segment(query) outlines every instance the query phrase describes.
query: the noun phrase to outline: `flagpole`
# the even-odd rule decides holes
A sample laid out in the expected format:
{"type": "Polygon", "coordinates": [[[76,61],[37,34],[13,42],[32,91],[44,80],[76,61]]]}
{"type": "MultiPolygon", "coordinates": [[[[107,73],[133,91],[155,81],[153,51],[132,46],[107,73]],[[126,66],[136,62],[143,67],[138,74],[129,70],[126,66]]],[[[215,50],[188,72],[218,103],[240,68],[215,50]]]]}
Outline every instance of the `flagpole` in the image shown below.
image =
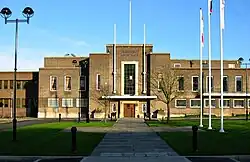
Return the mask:
{"type": "Polygon", "coordinates": [[[116,24],[114,24],[114,44],[113,59],[113,93],[116,94],[116,24]]]}
{"type": "Polygon", "coordinates": [[[210,24],[210,19],[212,8],[211,9],[212,5],[211,7],[212,3],[212,0],[208,0],[208,51],[209,67],[209,78],[208,76],[209,80],[208,78],[209,82],[208,80],[209,85],[208,90],[209,88],[209,124],[208,128],[209,130],[212,129],[211,116],[211,103],[212,105],[211,100],[212,96],[211,95],[211,84],[212,86],[211,81],[212,81],[211,66],[211,37],[210,33],[211,35],[210,30],[211,30],[210,27],[211,29],[210,24]]]}
{"type": "Polygon", "coordinates": [[[224,88],[223,84],[223,80],[224,76],[223,71],[224,66],[223,61],[224,57],[223,59],[223,37],[224,21],[224,7],[223,0],[220,0],[220,52],[221,56],[220,54],[221,60],[221,87],[220,85],[221,91],[221,115],[220,113],[221,117],[221,127],[219,132],[224,132],[223,124],[224,124],[223,122],[224,114],[223,110],[224,106],[224,99],[223,86],[224,88]]]}
{"type": "Polygon", "coordinates": [[[144,24],[144,47],[143,51],[144,49],[143,62],[143,93],[146,94],[146,24],[144,24]]]}
{"type": "Polygon", "coordinates": [[[203,94],[202,87],[203,89],[202,76],[203,76],[202,73],[203,69],[202,71],[202,61],[203,55],[202,51],[203,47],[203,24],[202,20],[203,22],[202,16],[203,18],[202,14],[202,10],[200,7],[200,127],[203,127],[202,118],[203,117],[202,114],[202,107],[203,103],[202,105],[203,101],[202,102],[203,98],[203,94]]]}
{"type": "Polygon", "coordinates": [[[129,5],[129,44],[133,43],[132,42],[132,0],[130,0],[129,5]]]}

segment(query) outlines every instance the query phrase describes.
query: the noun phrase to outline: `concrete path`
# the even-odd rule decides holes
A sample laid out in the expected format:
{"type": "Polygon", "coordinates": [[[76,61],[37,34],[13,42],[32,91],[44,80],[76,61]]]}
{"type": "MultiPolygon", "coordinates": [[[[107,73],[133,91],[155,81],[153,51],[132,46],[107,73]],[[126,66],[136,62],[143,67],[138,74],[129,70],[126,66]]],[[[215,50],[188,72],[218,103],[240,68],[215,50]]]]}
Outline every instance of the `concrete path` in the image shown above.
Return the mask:
{"type": "Polygon", "coordinates": [[[185,162],[190,161],[183,157],[178,156],[178,154],[163,141],[154,131],[145,124],[143,119],[126,118],[122,118],[117,121],[109,132],[105,136],[98,146],[96,147],[91,156],[84,159],[82,161],[92,162],[97,161],[111,161],[109,160],[115,161],[119,160],[120,161],[138,161],[136,162],[145,161],[152,162],[163,161],[167,162],[170,161],[181,162],[185,162]]]}

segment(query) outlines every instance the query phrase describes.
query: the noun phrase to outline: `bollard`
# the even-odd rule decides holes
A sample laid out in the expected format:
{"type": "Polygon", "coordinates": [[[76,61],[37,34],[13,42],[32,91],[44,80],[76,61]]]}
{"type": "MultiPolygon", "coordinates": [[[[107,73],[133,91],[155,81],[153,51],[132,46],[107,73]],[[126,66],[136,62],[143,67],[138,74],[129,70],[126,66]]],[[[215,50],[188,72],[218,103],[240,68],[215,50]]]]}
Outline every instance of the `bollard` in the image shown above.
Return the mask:
{"type": "Polygon", "coordinates": [[[77,148],[76,150],[76,136],[77,128],[76,127],[72,127],[71,129],[72,137],[72,152],[76,152],[77,148]]]}
{"type": "Polygon", "coordinates": [[[59,114],[59,123],[61,120],[61,114],[59,114]]]}
{"type": "Polygon", "coordinates": [[[197,150],[197,135],[198,127],[196,126],[192,126],[193,136],[193,152],[196,152],[197,150]]]}

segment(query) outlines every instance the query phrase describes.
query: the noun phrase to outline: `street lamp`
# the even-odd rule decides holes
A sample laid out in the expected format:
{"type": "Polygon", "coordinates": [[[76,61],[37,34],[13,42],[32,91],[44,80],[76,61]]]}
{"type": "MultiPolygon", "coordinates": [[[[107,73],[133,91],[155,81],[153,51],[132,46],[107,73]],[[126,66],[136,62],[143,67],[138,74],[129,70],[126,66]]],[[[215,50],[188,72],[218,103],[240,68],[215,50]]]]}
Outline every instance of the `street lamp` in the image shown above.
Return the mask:
{"type": "Polygon", "coordinates": [[[14,65],[14,83],[13,81],[14,86],[13,91],[14,91],[13,102],[13,141],[16,141],[16,127],[17,123],[16,114],[16,80],[17,62],[17,57],[18,39],[18,24],[21,23],[25,23],[29,24],[30,17],[31,18],[34,14],[33,8],[27,7],[22,11],[22,13],[25,18],[26,19],[21,19],[9,20],[12,14],[12,12],[9,8],[5,7],[0,11],[1,18],[2,17],[3,17],[5,21],[5,24],[11,23],[15,23],[16,26],[15,31],[15,53],[14,60],[15,58],[14,65]]]}
{"type": "Polygon", "coordinates": [[[245,104],[246,112],[245,113],[246,117],[246,121],[248,121],[248,102],[247,98],[248,88],[248,76],[247,69],[249,64],[250,66],[250,57],[248,60],[249,62],[244,62],[244,60],[241,56],[238,60],[240,64],[241,65],[245,65],[246,69],[245,67],[246,79],[246,84],[245,82],[246,89],[245,104]]]}
{"type": "MultiPolygon", "coordinates": [[[[78,64],[77,60],[73,60],[72,63],[74,66],[75,67],[79,67],[79,76],[80,80],[79,85],[79,103],[78,118],[78,122],[80,122],[82,105],[81,98],[82,100],[81,90],[81,86],[82,72],[81,73],[82,69],[82,65],[84,65],[85,70],[87,67],[88,61],[85,60],[83,63],[79,62],[78,64]]],[[[89,113],[88,108],[87,106],[85,113],[86,111],[86,122],[89,123],[89,113]]]]}

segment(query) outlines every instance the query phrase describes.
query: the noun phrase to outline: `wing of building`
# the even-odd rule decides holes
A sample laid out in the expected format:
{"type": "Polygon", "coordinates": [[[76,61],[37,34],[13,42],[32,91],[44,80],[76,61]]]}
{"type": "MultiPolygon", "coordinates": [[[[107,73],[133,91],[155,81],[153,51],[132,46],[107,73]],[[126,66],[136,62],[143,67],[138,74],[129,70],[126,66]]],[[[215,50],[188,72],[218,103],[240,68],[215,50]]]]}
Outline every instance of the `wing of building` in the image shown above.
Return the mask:
{"type": "MultiPolygon", "coordinates": [[[[204,65],[202,78],[204,86],[200,86],[200,60],[193,60],[171,59],[170,53],[153,53],[153,45],[149,44],[144,45],[142,44],[107,44],[105,53],[90,53],[88,57],[67,56],[63,57],[44,57],[44,67],[40,67],[39,72],[18,72],[17,77],[17,116],[32,116],[40,118],[54,118],[59,116],[60,113],[63,118],[77,118],[79,111],[83,118],[88,114],[92,118],[103,118],[106,114],[109,118],[113,112],[117,118],[128,117],[143,117],[144,113],[150,114],[150,117],[160,118],[166,115],[166,102],[163,102],[159,97],[162,91],[154,92],[155,87],[151,84],[153,79],[160,79],[158,78],[152,78],[156,74],[160,74],[160,70],[164,67],[166,72],[174,71],[178,80],[177,85],[172,87],[172,91],[173,99],[170,103],[171,116],[200,115],[200,88],[204,89],[202,94],[204,101],[203,109],[204,114],[208,114],[208,68],[204,65]]],[[[233,114],[245,114],[245,102],[249,106],[248,94],[246,92],[246,75],[248,71],[240,67],[240,63],[236,60],[224,60],[224,77],[223,81],[224,85],[224,115],[230,116],[233,114]]],[[[13,72],[0,72],[0,103],[4,103],[0,111],[0,116],[11,116],[13,81],[13,72]]],[[[219,116],[220,114],[220,60],[212,60],[212,114],[219,116]]],[[[202,64],[207,65],[206,60],[202,64]]]]}

